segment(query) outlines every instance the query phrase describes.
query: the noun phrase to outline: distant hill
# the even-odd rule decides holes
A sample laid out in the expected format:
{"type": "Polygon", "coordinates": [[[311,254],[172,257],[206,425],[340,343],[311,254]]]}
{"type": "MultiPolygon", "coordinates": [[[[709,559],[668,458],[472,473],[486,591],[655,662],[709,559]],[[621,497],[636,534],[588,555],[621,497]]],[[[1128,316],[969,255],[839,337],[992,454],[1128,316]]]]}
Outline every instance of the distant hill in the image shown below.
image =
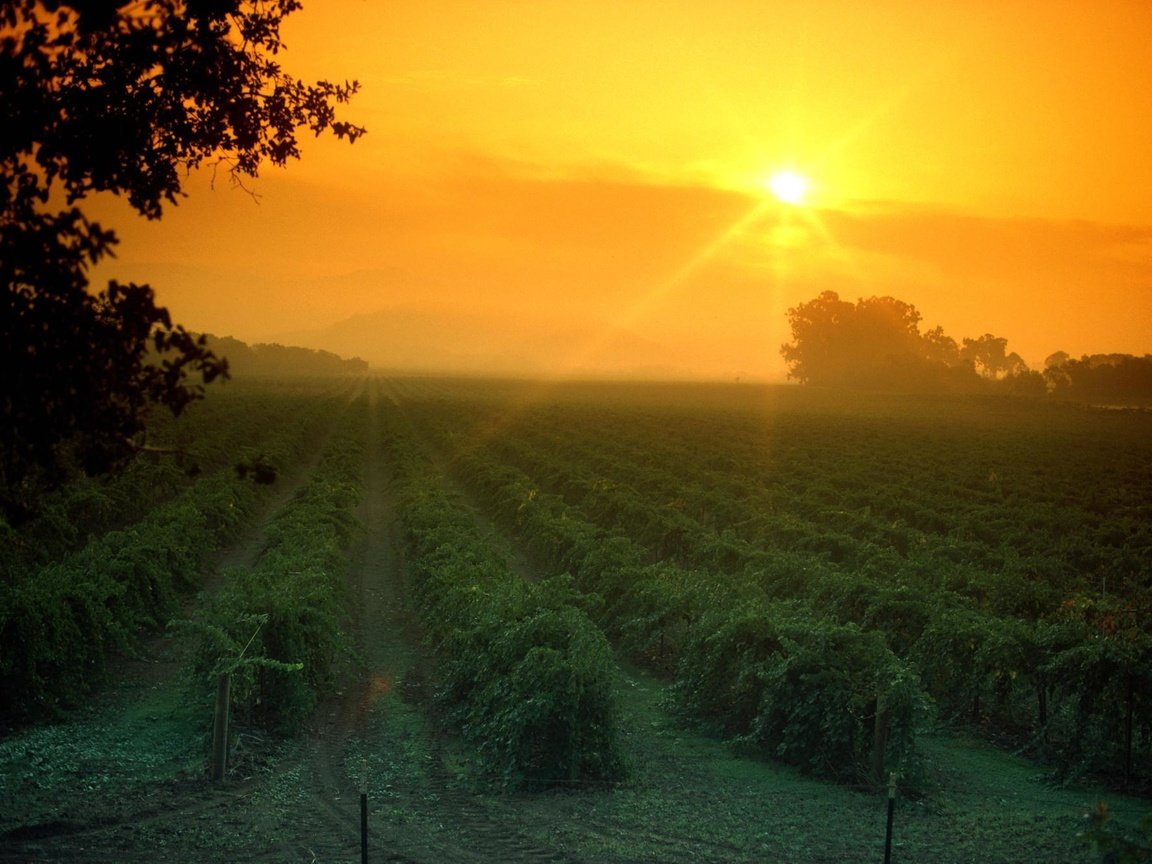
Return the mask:
{"type": "Polygon", "coordinates": [[[208,346],[218,355],[227,358],[233,378],[254,377],[303,377],[353,375],[367,372],[369,363],[359,358],[347,359],[329,351],[270,343],[249,344],[231,337],[219,337],[207,335],[208,346]]]}
{"type": "Polygon", "coordinates": [[[434,308],[396,307],[354,316],[320,330],[293,333],[288,336],[293,342],[342,351],[366,358],[373,368],[390,372],[483,375],[603,376],[644,379],[693,377],[695,360],[623,328],[592,321],[576,322],[550,319],[523,313],[513,316],[477,310],[463,311],[434,308]]]}

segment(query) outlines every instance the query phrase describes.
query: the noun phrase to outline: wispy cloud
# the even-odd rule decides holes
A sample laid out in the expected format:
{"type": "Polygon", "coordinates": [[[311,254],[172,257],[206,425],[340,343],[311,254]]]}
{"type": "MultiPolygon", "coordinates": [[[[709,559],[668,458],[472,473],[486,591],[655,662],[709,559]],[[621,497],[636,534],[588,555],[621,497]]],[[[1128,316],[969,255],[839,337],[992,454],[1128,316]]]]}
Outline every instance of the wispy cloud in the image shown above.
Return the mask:
{"type": "Polygon", "coordinates": [[[1152,228],[1085,221],[992,218],[895,204],[872,204],[851,210],[829,211],[822,214],[832,236],[844,246],[930,264],[944,275],[975,279],[1030,279],[1040,274],[1078,275],[1095,282],[1117,279],[1151,279],[1152,270],[1152,228]]]}

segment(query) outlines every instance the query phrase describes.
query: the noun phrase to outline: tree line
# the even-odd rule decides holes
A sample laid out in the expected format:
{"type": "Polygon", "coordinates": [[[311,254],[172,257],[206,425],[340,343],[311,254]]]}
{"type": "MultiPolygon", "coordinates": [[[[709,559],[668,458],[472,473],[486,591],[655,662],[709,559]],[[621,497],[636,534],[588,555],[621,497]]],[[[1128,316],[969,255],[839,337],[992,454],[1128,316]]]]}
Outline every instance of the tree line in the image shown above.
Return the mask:
{"type": "Polygon", "coordinates": [[[219,337],[208,335],[206,341],[208,348],[217,355],[227,357],[231,376],[241,378],[295,376],[335,376],[367,373],[368,362],[358,357],[345,358],[326,350],[284,345],[277,343],[259,343],[249,344],[231,337],[219,337]]]}
{"type": "Polygon", "coordinates": [[[1019,395],[1046,396],[1093,403],[1152,405],[1152,355],[1103,354],[1085,355],[1077,360],[1061,350],[1047,357],[1043,371],[1031,369],[1018,353],[1008,350],[1008,339],[988,333],[958,342],[937,326],[921,332],[922,317],[914,305],[890,296],[861,298],[854,305],[830,290],[787,311],[793,340],[780,349],[788,367],[788,377],[804,384],[866,388],[941,391],[1000,391],[1019,395]]]}

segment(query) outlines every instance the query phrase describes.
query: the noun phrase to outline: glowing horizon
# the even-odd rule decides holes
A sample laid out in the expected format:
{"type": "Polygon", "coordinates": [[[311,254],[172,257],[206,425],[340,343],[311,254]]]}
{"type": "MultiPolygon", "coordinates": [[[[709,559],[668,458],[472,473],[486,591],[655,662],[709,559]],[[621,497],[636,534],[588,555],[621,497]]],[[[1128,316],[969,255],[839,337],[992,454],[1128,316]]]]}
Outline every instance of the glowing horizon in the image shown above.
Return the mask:
{"type": "Polygon", "coordinates": [[[927,326],[941,325],[955,339],[995,332],[1035,366],[1053,351],[1149,353],[1152,343],[1152,118],[1139,109],[1152,81],[1144,50],[1152,31],[1152,9],[1110,0],[1089,15],[1012,0],[993,8],[900,7],[900,15],[846,2],[682,5],[655,2],[454,5],[450,15],[411,0],[383,5],[330,0],[288,17],[283,66],[303,78],[360,79],[363,89],[348,111],[370,134],[354,146],[308,139],[301,162],[257,180],[258,201],[204,175],[190,178],[188,198],[156,224],[133,220],[112,202],[95,214],[123,238],[117,256],[94,276],[151,282],[176,318],[193,328],[254,341],[292,341],[393,364],[489,369],[577,367],[612,372],[697,377],[775,377],[781,373],[786,310],[829,287],[848,299],[887,294],[917,305],[927,326]],[[351,334],[376,315],[387,338],[351,334]],[[768,177],[793,170],[783,194],[768,177]]]}

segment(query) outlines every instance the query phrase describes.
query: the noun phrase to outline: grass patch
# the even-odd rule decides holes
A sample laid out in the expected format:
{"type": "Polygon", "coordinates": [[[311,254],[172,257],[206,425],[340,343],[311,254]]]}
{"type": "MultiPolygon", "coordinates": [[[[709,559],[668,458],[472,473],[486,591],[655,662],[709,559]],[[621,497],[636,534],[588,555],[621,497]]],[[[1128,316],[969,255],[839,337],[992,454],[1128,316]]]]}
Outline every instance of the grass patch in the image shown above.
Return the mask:
{"type": "Polygon", "coordinates": [[[0,833],[24,824],[74,819],[85,814],[93,803],[111,796],[129,795],[151,784],[202,774],[204,762],[205,710],[191,701],[180,674],[157,680],[136,681],[132,686],[109,691],[71,719],[54,724],[27,728],[0,742],[0,787],[5,790],[6,805],[0,814],[0,833]]]}
{"type": "MultiPolygon", "coordinates": [[[[493,801],[503,819],[544,846],[567,849],[578,858],[613,864],[639,861],[807,862],[883,861],[887,797],[816,780],[790,768],[737,756],[720,742],[677,726],[660,708],[664,684],[630,668],[619,679],[627,749],[634,754],[632,779],[609,792],[589,790],[493,801]]],[[[894,826],[893,861],[932,864],[1047,862],[1051,864],[1084,864],[1093,858],[1078,836],[1099,793],[1090,789],[1058,789],[1045,783],[1040,767],[967,738],[932,736],[924,742],[925,769],[931,780],[928,790],[916,799],[898,798],[894,826]]],[[[1148,811],[1147,802],[1108,795],[1116,820],[1133,825],[1148,811]]]]}

